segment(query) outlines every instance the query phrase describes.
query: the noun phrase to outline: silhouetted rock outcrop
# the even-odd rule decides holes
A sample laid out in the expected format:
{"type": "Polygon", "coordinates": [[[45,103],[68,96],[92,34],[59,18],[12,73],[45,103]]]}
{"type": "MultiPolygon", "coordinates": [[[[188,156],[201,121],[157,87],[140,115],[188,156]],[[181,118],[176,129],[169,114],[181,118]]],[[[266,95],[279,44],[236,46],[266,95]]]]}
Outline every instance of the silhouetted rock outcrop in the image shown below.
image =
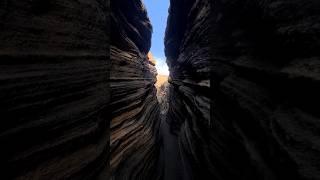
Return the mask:
{"type": "Polygon", "coordinates": [[[171,4],[165,43],[167,60],[170,71],[170,94],[168,120],[172,131],[178,134],[183,161],[191,165],[192,173],[196,179],[252,179],[320,179],[320,145],[319,127],[320,58],[320,23],[320,3],[316,0],[300,0],[288,1],[272,0],[268,1],[258,0],[227,0],[223,1],[199,0],[171,0],[171,4]]]}
{"type": "Polygon", "coordinates": [[[6,1],[0,1],[0,112],[1,116],[0,127],[0,155],[1,179],[94,179],[98,177],[106,177],[109,150],[109,139],[108,126],[110,117],[106,113],[110,94],[108,82],[108,62],[109,36],[108,6],[106,1],[96,1],[92,0],[80,1],[51,0],[43,1],[39,0],[27,1],[6,1]]]}
{"type": "Polygon", "coordinates": [[[110,110],[112,111],[111,134],[111,173],[113,178],[118,179],[156,179],[157,162],[159,150],[159,144],[156,144],[160,120],[159,119],[159,106],[156,97],[156,89],[154,85],[156,81],[156,70],[153,63],[147,59],[147,54],[150,48],[152,28],[146,12],[141,1],[121,0],[111,0],[112,12],[112,31],[111,60],[112,64],[111,71],[111,97],[110,110]]]}

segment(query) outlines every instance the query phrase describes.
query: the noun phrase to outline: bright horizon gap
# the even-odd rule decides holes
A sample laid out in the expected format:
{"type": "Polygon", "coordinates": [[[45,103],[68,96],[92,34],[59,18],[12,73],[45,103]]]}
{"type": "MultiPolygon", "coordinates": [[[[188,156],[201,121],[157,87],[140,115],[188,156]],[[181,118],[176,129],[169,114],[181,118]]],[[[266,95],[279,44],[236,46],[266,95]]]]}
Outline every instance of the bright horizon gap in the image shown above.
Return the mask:
{"type": "Polygon", "coordinates": [[[153,28],[153,32],[152,36],[150,52],[151,52],[156,62],[155,64],[156,70],[157,68],[158,75],[169,75],[169,72],[168,67],[166,63],[166,58],[164,52],[164,40],[168,14],[169,4],[169,0],[143,0],[144,5],[146,9],[153,28]]]}
{"type": "Polygon", "coordinates": [[[160,75],[169,75],[169,69],[165,61],[165,60],[162,59],[157,57],[154,57],[154,58],[156,61],[156,66],[155,66],[157,70],[157,73],[160,75]]]}

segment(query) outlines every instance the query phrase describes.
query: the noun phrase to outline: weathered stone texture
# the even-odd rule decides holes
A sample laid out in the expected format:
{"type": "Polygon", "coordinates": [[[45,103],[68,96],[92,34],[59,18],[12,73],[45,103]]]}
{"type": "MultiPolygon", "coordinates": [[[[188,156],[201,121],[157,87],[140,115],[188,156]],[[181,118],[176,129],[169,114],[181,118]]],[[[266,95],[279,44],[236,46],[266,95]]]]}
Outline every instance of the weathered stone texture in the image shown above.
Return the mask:
{"type": "Polygon", "coordinates": [[[157,161],[159,152],[158,136],[159,122],[159,106],[156,97],[156,89],[154,85],[156,81],[156,69],[147,58],[147,54],[150,48],[152,27],[141,1],[117,0],[111,0],[112,12],[112,28],[111,61],[112,63],[110,76],[111,80],[111,98],[110,109],[112,112],[111,135],[111,163],[110,161],[112,178],[119,179],[156,179],[157,161]]]}
{"type": "Polygon", "coordinates": [[[168,117],[172,130],[178,134],[181,150],[186,161],[192,166],[194,177],[198,179],[209,177],[213,179],[320,179],[320,145],[319,128],[320,56],[320,3],[316,0],[267,0],[227,0],[223,1],[199,0],[172,0],[171,4],[165,44],[171,78],[170,85],[170,100],[168,117]]]}
{"type": "Polygon", "coordinates": [[[19,0],[13,1],[5,0],[0,2],[0,111],[1,115],[0,130],[0,142],[1,146],[0,153],[1,179],[93,179],[99,176],[105,177],[108,161],[109,143],[108,126],[109,122],[106,107],[109,100],[108,67],[110,63],[108,59],[109,40],[108,2],[103,0],[97,1],[93,0],[79,1],[53,0],[43,1],[39,0],[27,1],[19,0]]]}

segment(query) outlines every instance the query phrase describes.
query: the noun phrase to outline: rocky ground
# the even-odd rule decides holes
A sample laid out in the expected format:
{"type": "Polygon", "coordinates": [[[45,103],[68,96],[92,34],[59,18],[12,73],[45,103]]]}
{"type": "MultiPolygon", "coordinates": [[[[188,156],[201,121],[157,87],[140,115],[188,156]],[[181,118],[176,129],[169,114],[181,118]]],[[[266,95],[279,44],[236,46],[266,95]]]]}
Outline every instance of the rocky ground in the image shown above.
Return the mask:
{"type": "Polygon", "coordinates": [[[163,180],[175,180],[182,179],[187,180],[192,179],[190,168],[190,165],[186,162],[183,161],[183,155],[180,151],[178,137],[174,132],[170,130],[170,126],[167,120],[167,114],[169,107],[169,83],[165,81],[158,89],[157,96],[159,102],[160,108],[160,116],[161,122],[160,129],[161,151],[161,156],[163,161],[162,168],[162,174],[163,180]]]}
{"type": "Polygon", "coordinates": [[[168,110],[168,104],[169,106],[168,98],[169,88],[168,90],[169,85],[167,81],[163,82],[160,86],[160,87],[157,88],[157,98],[161,109],[161,113],[162,115],[166,115],[166,114],[168,110]]]}

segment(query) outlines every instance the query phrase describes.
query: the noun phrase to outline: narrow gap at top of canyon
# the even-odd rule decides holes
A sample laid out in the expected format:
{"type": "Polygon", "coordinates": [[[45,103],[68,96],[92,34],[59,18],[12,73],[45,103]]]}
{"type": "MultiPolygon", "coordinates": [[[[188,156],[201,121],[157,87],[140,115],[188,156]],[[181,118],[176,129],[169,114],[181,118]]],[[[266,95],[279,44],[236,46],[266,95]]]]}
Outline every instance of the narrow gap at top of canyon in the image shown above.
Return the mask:
{"type": "MultiPolygon", "coordinates": [[[[310,102],[318,104],[319,76],[311,67],[319,66],[319,39],[315,32],[319,32],[318,26],[311,26],[319,20],[319,4],[317,0],[298,0],[292,1],[274,0],[270,1],[256,0],[170,0],[169,15],[163,21],[153,22],[151,14],[167,12],[167,8],[163,9],[155,3],[163,3],[169,0],[113,0],[113,26],[111,58],[114,64],[110,75],[117,83],[111,82],[112,91],[111,100],[114,110],[111,125],[111,174],[116,179],[161,179],[168,180],[209,179],[223,180],[232,179],[266,179],[270,180],[291,179],[320,179],[319,170],[320,152],[318,136],[312,127],[319,127],[316,123],[319,119],[316,109],[310,102]],[[166,86],[157,85],[160,90],[155,89],[156,78],[155,66],[157,62],[150,60],[156,52],[151,48],[152,27],[155,33],[158,26],[167,20],[164,40],[164,57],[170,70],[170,77],[166,86]],[[135,81],[125,81],[133,76],[135,81]],[[148,6],[145,10],[143,3],[148,6]]],[[[152,46],[159,42],[152,41],[152,46]]]]}
{"type": "Polygon", "coordinates": [[[165,40],[165,32],[167,24],[168,13],[170,4],[169,0],[154,1],[150,0],[143,0],[144,4],[153,29],[150,52],[148,54],[148,58],[155,66],[157,70],[157,81],[155,85],[157,90],[157,99],[159,103],[160,109],[160,130],[159,134],[160,142],[160,154],[161,160],[158,165],[162,170],[161,175],[164,180],[187,180],[191,178],[190,172],[188,172],[185,168],[188,164],[183,164],[181,156],[181,152],[179,151],[178,136],[171,131],[169,125],[167,121],[167,114],[169,106],[169,84],[168,80],[169,76],[169,70],[166,61],[164,42],[165,40]]]}
{"type": "Polygon", "coordinates": [[[314,0],[77,0],[1,0],[0,5],[0,165],[0,179],[13,180],[65,180],[205,180],[209,179],[220,180],[320,180],[320,112],[320,0],[314,0]],[[166,61],[170,71],[170,77],[165,86],[161,86],[161,79],[156,77],[166,61]],[[160,24],[163,28],[158,35],[160,24]],[[157,41],[151,40],[158,37],[157,41]]]}

